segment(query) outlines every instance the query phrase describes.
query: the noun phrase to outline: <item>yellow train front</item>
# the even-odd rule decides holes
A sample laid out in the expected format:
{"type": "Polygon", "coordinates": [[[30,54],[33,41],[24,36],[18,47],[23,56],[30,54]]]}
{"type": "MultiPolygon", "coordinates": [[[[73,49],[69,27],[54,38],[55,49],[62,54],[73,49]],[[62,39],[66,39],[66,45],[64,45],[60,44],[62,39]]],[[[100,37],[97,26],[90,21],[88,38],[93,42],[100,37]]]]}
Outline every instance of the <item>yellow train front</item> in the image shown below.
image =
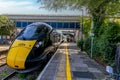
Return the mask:
{"type": "Polygon", "coordinates": [[[11,67],[12,68],[20,70],[24,69],[28,69],[32,67],[37,66],[40,62],[41,60],[42,62],[42,57],[46,55],[42,53],[45,51],[44,50],[46,47],[47,46],[51,45],[49,41],[50,41],[50,34],[52,31],[53,30],[52,27],[44,23],[38,22],[36,23],[35,23],[28,25],[25,29],[24,28],[16,38],[12,44],[9,50],[7,57],[7,65],[11,67]]]}

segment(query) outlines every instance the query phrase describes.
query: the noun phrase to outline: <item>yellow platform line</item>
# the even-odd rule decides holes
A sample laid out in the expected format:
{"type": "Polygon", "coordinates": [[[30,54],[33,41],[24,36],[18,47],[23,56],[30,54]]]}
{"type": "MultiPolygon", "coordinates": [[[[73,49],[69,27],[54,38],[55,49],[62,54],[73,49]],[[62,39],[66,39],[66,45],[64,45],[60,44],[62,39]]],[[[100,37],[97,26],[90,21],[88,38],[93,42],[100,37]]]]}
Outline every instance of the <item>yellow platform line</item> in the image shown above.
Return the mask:
{"type": "Polygon", "coordinates": [[[68,44],[66,44],[66,80],[72,80],[71,73],[70,65],[68,53],[68,47],[67,49],[68,44]]]}

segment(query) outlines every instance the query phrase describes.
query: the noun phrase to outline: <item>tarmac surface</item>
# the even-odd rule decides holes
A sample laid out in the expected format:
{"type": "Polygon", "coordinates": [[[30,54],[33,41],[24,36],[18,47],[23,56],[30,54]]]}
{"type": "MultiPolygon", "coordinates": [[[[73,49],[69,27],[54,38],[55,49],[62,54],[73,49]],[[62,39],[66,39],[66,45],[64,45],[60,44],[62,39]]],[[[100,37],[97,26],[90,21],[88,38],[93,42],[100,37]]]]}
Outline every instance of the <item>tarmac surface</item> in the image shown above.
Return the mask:
{"type": "Polygon", "coordinates": [[[105,70],[105,66],[104,68],[103,66],[99,64],[88,56],[85,52],[81,52],[79,48],[77,48],[76,43],[62,43],[55,54],[49,62],[48,64],[41,73],[37,79],[38,80],[105,80],[105,78],[107,74],[105,70]],[[66,49],[68,50],[68,57],[69,57],[67,60],[66,55],[67,57],[66,52],[67,52],[66,49]],[[68,62],[71,64],[69,65],[65,65],[69,63],[66,62],[68,62]],[[67,49],[66,47],[67,45],[67,49]]]}
{"type": "Polygon", "coordinates": [[[76,47],[76,44],[72,43],[70,43],[68,47],[70,56],[70,61],[71,67],[72,79],[75,80],[104,80],[105,79],[107,72],[106,74],[105,67],[103,67],[103,66],[99,64],[88,56],[87,53],[83,52],[81,52],[80,53],[79,48],[76,47]]]}

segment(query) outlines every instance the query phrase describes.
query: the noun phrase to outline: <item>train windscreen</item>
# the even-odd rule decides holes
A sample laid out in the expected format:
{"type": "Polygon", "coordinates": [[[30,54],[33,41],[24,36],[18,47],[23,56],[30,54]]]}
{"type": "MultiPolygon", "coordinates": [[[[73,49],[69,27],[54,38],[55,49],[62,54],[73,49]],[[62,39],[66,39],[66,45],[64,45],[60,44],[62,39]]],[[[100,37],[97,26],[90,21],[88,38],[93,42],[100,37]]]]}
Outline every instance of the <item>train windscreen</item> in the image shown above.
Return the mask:
{"type": "Polygon", "coordinates": [[[29,26],[27,27],[22,31],[21,32],[18,36],[17,39],[20,40],[35,40],[42,39],[46,36],[46,32],[45,32],[43,27],[42,26],[38,27],[33,25],[34,26],[29,26]]]}

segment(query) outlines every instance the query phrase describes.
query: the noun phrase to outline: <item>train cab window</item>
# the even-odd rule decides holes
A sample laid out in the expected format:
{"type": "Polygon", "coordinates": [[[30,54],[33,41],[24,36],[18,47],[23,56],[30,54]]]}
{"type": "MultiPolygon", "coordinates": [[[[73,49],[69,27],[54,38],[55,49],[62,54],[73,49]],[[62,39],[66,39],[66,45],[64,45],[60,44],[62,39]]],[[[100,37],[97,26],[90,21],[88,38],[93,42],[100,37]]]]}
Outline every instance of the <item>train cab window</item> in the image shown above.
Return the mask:
{"type": "Polygon", "coordinates": [[[41,28],[37,28],[36,33],[40,34],[39,33],[43,30],[41,28]]]}
{"type": "Polygon", "coordinates": [[[33,27],[35,26],[29,26],[27,27],[22,31],[21,32],[18,36],[17,39],[23,40],[27,40],[31,39],[36,29],[36,28],[33,27]]]}
{"type": "Polygon", "coordinates": [[[51,26],[50,28],[49,25],[43,24],[41,24],[37,25],[39,24],[34,24],[32,25],[28,25],[25,29],[21,31],[19,35],[17,37],[18,40],[42,40],[47,39],[45,38],[50,35],[48,35],[52,30],[51,26]]]}
{"type": "Polygon", "coordinates": [[[45,27],[41,26],[40,27],[32,25],[33,26],[28,26],[23,30],[25,31],[23,31],[18,35],[17,39],[24,40],[32,40],[41,39],[39,38],[43,39],[46,35],[46,32],[47,30],[43,28],[45,27]],[[46,31],[45,32],[45,30],[46,30],[46,31]]]}

